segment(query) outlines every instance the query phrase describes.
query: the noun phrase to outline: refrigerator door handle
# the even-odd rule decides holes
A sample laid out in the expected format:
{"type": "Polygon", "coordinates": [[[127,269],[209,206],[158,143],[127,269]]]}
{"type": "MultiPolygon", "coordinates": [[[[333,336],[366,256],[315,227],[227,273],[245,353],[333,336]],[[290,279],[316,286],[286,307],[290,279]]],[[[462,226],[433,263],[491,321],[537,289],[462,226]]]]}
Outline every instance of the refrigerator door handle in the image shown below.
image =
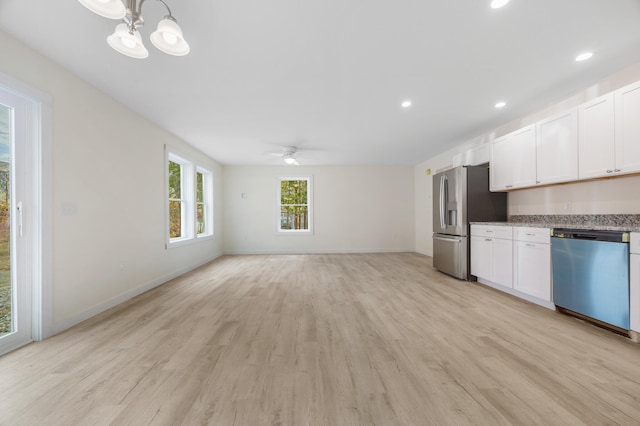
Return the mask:
{"type": "Polygon", "coordinates": [[[446,219],[445,215],[446,209],[445,210],[446,184],[446,176],[442,174],[440,182],[440,195],[439,199],[440,217],[440,226],[443,231],[446,227],[446,219]]]}

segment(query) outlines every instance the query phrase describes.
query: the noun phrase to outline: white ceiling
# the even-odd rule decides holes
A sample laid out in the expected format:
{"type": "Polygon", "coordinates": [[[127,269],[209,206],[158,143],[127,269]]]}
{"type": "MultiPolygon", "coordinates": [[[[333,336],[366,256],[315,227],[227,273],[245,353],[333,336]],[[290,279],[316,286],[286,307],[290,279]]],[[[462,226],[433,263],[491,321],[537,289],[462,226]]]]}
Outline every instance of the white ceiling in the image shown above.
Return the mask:
{"type": "Polygon", "coordinates": [[[264,154],[290,144],[301,148],[300,163],[311,165],[412,165],[576,91],[628,65],[640,62],[640,0],[514,0],[498,11],[489,7],[490,0],[448,0],[439,2],[420,0],[325,0],[316,2],[296,0],[224,0],[208,1],[166,0],[192,48],[187,57],[172,57],[155,50],[148,37],[165,11],[159,2],[147,1],[142,12],[147,23],[140,31],[151,56],[144,60],[129,59],[113,51],[105,41],[118,23],[95,15],[75,0],[0,0],[0,28],[224,164],[280,164],[280,160],[264,154]],[[587,49],[596,53],[590,61],[575,63],[574,56],[587,49]],[[410,109],[401,109],[400,102],[409,97],[414,103],[410,109]],[[492,106],[503,98],[509,104],[499,111],[492,106]]]}

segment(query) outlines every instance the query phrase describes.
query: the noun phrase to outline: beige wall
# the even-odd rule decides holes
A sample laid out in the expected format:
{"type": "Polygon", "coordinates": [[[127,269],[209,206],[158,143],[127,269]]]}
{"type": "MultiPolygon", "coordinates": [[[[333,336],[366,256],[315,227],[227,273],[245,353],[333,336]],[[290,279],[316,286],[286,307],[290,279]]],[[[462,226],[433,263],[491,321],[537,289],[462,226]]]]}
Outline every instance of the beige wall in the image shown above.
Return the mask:
{"type": "Polygon", "coordinates": [[[225,233],[224,250],[228,253],[294,253],[414,251],[414,183],[412,167],[224,167],[224,213],[225,233]],[[313,176],[314,235],[277,235],[276,230],[276,208],[278,177],[313,176]]]}
{"type": "MultiPolygon", "coordinates": [[[[100,91],[0,31],[1,72],[51,96],[53,100],[53,289],[53,327],[57,332],[145,289],[158,284],[194,266],[219,256],[222,252],[222,236],[179,248],[165,249],[165,178],[164,145],[168,144],[181,150],[214,172],[214,198],[219,201],[222,190],[222,171],[219,165],[174,136],[159,128],[100,91]]],[[[216,210],[216,230],[221,231],[221,210],[218,202],[216,210]]]]}
{"type": "Polygon", "coordinates": [[[566,214],[640,214],[640,176],[629,176],[596,181],[582,182],[516,191],[509,194],[509,213],[513,215],[566,214]]]}

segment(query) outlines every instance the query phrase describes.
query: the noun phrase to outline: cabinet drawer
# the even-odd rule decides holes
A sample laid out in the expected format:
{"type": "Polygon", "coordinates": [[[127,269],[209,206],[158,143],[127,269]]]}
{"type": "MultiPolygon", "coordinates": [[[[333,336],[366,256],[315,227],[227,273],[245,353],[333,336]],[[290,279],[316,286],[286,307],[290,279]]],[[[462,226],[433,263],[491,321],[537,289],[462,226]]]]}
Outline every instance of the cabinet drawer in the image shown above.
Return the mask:
{"type": "Polygon", "coordinates": [[[550,244],[550,228],[524,227],[514,227],[514,239],[518,241],[532,242],[535,243],[550,244]]]}
{"type": "Polygon", "coordinates": [[[474,236],[488,237],[492,238],[507,239],[513,239],[512,226],[488,225],[471,225],[471,235],[474,236]]]}
{"type": "Polygon", "coordinates": [[[630,252],[634,254],[640,254],[640,232],[632,232],[630,238],[630,252]]]}

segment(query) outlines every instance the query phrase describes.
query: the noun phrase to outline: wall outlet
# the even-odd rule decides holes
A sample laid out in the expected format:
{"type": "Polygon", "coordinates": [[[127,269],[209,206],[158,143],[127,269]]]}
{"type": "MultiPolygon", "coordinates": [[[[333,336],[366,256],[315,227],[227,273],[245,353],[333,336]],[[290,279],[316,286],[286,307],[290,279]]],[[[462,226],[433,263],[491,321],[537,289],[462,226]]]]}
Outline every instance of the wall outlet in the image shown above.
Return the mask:
{"type": "Polygon", "coordinates": [[[60,207],[61,215],[64,216],[73,216],[77,215],[77,205],[73,203],[66,202],[62,202],[60,207]]]}

